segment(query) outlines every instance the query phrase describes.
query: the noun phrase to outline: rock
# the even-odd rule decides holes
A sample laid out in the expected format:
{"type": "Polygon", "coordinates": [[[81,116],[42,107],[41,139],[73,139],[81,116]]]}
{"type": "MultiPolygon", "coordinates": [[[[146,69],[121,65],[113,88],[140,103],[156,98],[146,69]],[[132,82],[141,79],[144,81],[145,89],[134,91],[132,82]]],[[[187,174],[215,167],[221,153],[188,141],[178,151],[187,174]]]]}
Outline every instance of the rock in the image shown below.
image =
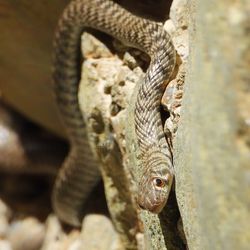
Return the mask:
{"type": "Polygon", "coordinates": [[[249,200],[249,181],[248,177],[250,172],[249,148],[250,129],[245,127],[244,122],[250,115],[249,102],[250,98],[249,79],[249,12],[244,1],[229,1],[225,0],[219,1],[211,0],[199,1],[194,0],[189,1],[190,19],[189,35],[190,45],[190,59],[187,65],[187,79],[185,83],[182,104],[181,118],[176,138],[175,151],[176,193],[185,232],[189,249],[249,249],[250,236],[249,223],[250,219],[249,200]]]}
{"type": "Polygon", "coordinates": [[[81,47],[83,55],[86,57],[97,58],[110,57],[114,56],[112,54],[105,44],[100,42],[100,41],[93,36],[87,33],[83,33],[81,40],[82,40],[82,47],[81,47]]]}
{"type": "Polygon", "coordinates": [[[65,238],[66,236],[62,229],[61,225],[57,217],[54,216],[56,215],[51,215],[47,218],[46,225],[46,231],[43,244],[41,248],[41,250],[51,250],[49,249],[58,250],[56,249],[61,250],[62,242],[65,238]]]}
{"type": "Polygon", "coordinates": [[[140,233],[138,233],[137,232],[136,237],[137,242],[138,250],[145,250],[146,248],[145,247],[145,243],[144,234],[140,233]]]}
{"type": "Polygon", "coordinates": [[[0,249],[3,250],[13,250],[9,242],[10,241],[5,240],[1,240],[0,238],[0,249]]]}
{"type": "Polygon", "coordinates": [[[11,211],[10,210],[2,200],[0,200],[0,238],[4,238],[6,236],[8,229],[9,224],[8,221],[10,217],[11,213],[11,211]]]}
{"type": "MultiPolygon", "coordinates": [[[[121,154],[121,148],[118,148],[117,141],[119,145],[124,144],[124,137],[112,132],[119,126],[118,118],[123,112],[125,105],[126,94],[124,90],[128,87],[126,83],[128,81],[123,77],[128,77],[132,79],[133,73],[120,59],[115,56],[111,58],[94,59],[90,58],[84,62],[83,69],[82,80],[80,84],[79,95],[79,102],[85,118],[87,119],[87,127],[91,146],[96,155],[100,156],[102,165],[100,164],[108,206],[112,217],[114,225],[124,245],[130,249],[135,249],[134,227],[136,226],[135,211],[131,205],[131,192],[129,191],[130,185],[127,179],[123,165],[121,154]],[[101,129],[96,129],[94,120],[102,120],[105,126],[101,129]],[[113,123],[113,118],[117,118],[116,123],[116,128],[113,123]]],[[[118,130],[123,133],[122,128],[118,130]]]]}
{"type": "MultiPolygon", "coordinates": [[[[188,40],[188,31],[186,30],[181,30],[183,31],[174,37],[173,38],[173,42],[175,46],[176,51],[177,51],[179,56],[181,57],[182,61],[187,61],[189,53],[188,40]]],[[[178,58],[177,59],[178,61],[178,58]]]]}
{"type": "Polygon", "coordinates": [[[32,217],[28,217],[23,220],[17,220],[10,224],[9,230],[8,231],[7,238],[12,246],[13,250],[37,250],[41,248],[45,235],[45,228],[43,224],[41,223],[36,219],[32,217]]]}
{"type": "Polygon", "coordinates": [[[82,233],[82,243],[84,247],[84,249],[93,250],[117,250],[122,249],[121,245],[120,244],[118,236],[114,229],[114,228],[110,220],[106,216],[100,215],[89,215],[87,216],[86,216],[83,222],[81,235],[82,233]]]}
{"type": "Polygon", "coordinates": [[[118,234],[116,233],[112,224],[110,220],[106,216],[100,215],[92,215],[85,216],[83,223],[81,233],[78,229],[74,229],[67,233],[64,232],[60,223],[58,219],[53,215],[49,216],[46,222],[46,233],[44,241],[41,250],[105,250],[121,250],[120,246],[118,234]]]}
{"type": "Polygon", "coordinates": [[[183,94],[183,89],[185,77],[185,68],[183,63],[179,67],[178,72],[175,79],[172,80],[168,85],[165,90],[161,100],[161,104],[165,110],[169,112],[170,116],[166,121],[164,125],[164,130],[166,134],[171,133],[172,139],[172,141],[175,136],[176,132],[178,128],[178,123],[180,118],[181,112],[181,102],[183,94]]]}
{"type": "Polygon", "coordinates": [[[172,20],[171,19],[167,20],[164,24],[164,28],[171,36],[175,34],[176,30],[176,28],[172,20]]]}
{"type": "Polygon", "coordinates": [[[178,27],[184,30],[185,29],[187,29],[188,25],[188,20],[187,9],[188,1],[186,0],[174,0],[171,7],[170,13],[170,17],[176,27],[178,27]]]}

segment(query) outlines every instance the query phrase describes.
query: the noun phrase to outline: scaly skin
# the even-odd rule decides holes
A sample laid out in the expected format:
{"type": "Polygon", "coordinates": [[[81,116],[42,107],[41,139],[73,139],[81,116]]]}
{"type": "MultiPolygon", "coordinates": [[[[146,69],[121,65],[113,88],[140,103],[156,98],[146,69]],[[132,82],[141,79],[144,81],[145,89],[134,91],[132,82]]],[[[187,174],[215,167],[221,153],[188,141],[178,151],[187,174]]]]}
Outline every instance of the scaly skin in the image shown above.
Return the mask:
{"type": "Polygon", "coordinates": [[[135,109],[135,128],[145,170],[138,187],[138,202],[141,207],[155,213],[160,212],[166,203],[173,179],[173,168],[171,151],[166,141],[160,115],[160,101],[164,88],[164,80],[168,80],[173,70],[175,63],[175,51],[169,35],[163,30],[162,26],[154,22],[137,17],[133,15],[118,5],[109,0],[75,0],[68,5],[59,21],[55,38],[54,80],[56,96],[61,115],[67,129],[71,145],[71,150],[57,178],[52,199],[54,208],[59,217],[65,222],[75,225],[80,225],[82,208],[86,199],[99,179],[100,175],[96,161],[92,156],[85,129],[84,120],[80,111],[78,101],[78,86],[80,75],[79,69],[80,47],[81,35],[85,27],[90,27],[104,32],[118,39],[129,46],[137,48],[149,54],[151,58],[151,62],[139,91],[135,109]]]}

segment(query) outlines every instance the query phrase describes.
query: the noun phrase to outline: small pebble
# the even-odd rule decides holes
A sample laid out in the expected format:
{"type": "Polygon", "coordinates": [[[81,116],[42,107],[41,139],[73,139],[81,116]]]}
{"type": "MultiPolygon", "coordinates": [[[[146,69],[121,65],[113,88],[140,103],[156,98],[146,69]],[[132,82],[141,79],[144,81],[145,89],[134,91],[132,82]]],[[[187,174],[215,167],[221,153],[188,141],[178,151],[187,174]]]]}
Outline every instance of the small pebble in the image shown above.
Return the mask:
{"type": "Polygon", "coordinates": [[[109,218],[106,218],[108,217],[101,215],[93,214],[85,217],[83,222],[81,235],[82,233],[82,244],[87,248],[85,249],[102,250],[113,250],[122,249],[119,240],[118,236],[114,229],[113,225],[109,218]],[[101,241],[99,240],[102,239],[101,241]]]}
{"type": "Polygon", "coordinates": [[[31,217],[29,217],[22,220],[18,220],[14,222],[10,225],[8,233],[7,238],[10,242],[13,249],[14,250],[36,250],[41,248],[45,235],[45,226],[36,219],[31,217]]]}

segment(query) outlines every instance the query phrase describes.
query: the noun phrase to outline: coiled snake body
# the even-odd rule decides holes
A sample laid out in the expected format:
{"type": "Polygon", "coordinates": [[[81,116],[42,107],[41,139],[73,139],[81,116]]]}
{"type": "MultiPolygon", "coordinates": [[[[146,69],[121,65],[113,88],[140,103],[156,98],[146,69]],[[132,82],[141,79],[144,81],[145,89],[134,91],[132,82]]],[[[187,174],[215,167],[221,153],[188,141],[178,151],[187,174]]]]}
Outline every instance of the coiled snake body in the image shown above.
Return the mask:
{"type": "Polygon", "coordinates": [[[56,181],[52,198],[53,205],[57,214],[63,221],[75,225],[79,225],[84,202],[99,179],[99,172],[96,161],[92,156],[87,139],[84,122],[78,103],[78,85],[80,77],[79,67],[81,35],[85,27],[90,27],[104,32],[120,40],[126,45],[140,49],[150,55],[151,62],[139,91],[135,109],[135,129],[145,171],[138,186],[138,202],[140,207],[155,213],[160,212],[166,203],[173,179],[172,155],[164,135],[160,113],[160,101],[164,88],[164,80],[169,79],[175,64],[175,51],[169,35],[163,29],[161,25],[135,16],[110,0],[75,0],[68,5],[59,21],[55,37],[54,80],[56,97],[62,118],[67,128],[71,145],[71,150],[61,169],[56,181]]]}

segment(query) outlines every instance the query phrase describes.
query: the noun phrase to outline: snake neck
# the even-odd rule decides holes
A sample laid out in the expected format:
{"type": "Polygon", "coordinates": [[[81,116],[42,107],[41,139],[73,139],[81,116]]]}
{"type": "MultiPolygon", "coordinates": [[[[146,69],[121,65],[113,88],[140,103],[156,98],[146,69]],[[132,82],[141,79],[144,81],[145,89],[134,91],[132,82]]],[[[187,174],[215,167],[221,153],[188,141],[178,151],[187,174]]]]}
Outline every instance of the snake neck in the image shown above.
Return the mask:
{"type": "Polygon", "coordinates": [[[175,64],[175,54],[174,50],[168,50],[169,47],[165,48],[166,44],[162,45],[154,56],[152,60],[143,82],[140,87],[137,98],[135,112],[135,127],[139,144],[143,155],[148,155],[148,152],[154,151],[157,155],[157,151],[166,154],[169,158],[171,154],[170,146],[167,143],[165,134],[163,129],[163,125],[160,112],[160,101],[162,97],[165,85],[164,86],[164,81],[169,78],[173,70],[173,66],[171,66],[175,64]]]}

